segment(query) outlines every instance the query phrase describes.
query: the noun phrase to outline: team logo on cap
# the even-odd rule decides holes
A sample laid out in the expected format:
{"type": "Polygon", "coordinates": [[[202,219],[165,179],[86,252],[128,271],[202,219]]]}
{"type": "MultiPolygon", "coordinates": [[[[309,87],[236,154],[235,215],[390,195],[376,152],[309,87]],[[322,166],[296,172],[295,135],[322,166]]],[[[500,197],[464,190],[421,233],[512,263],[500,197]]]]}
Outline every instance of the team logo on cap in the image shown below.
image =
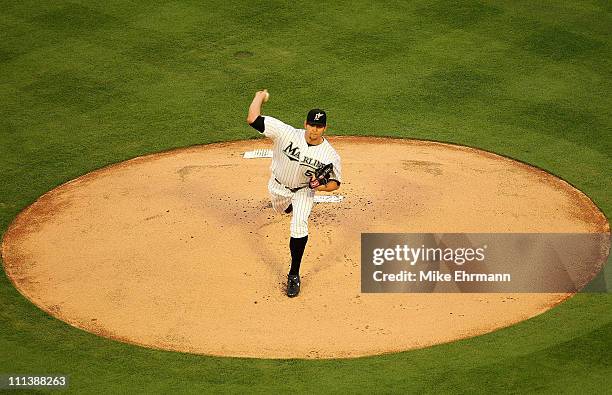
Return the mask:
{"type": "Polygon", "coordinates": [[[321,113],[316,113],[314,117],[315,122],[316,121],[320,120],[320,116],[321,117],[325,114],[321,113]]]}

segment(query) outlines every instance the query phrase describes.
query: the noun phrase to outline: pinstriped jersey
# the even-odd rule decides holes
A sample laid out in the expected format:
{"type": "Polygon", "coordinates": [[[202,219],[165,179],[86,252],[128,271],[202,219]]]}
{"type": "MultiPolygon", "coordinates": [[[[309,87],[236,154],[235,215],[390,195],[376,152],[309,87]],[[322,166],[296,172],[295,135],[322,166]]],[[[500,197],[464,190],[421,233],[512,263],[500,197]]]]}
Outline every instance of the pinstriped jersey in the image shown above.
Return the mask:
{"type": "Polygon", "coordinates": [[[294,128],[273,117],[264,116],[264,130],[263,134],[273,140],[273,155],[271,169],[274,177],[281,183],[291,188],[301,187],[308,184],[315,170],[329,163],[333,163],[333,171],[329,178],[341,184],[341,162],[340,157],[325,137],[320,145],[308,145],[305,135],[305,130],[294,128]]]}

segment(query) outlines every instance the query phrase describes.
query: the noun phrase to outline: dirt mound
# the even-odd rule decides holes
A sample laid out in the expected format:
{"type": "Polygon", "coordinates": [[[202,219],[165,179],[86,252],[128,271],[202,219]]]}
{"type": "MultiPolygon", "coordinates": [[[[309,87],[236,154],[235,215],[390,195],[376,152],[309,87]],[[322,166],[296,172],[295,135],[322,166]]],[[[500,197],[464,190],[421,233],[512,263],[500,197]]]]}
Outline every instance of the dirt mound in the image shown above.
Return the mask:
{"type": "Polygon", "coordinates": [[[285,297],[282,290],[289,264],[289,216],[275,215],[269,205],[266,186],[269,174],[270,159],[242,159],[242,152],[271,146],[263,139],[194,147],[146,156],[95,171],[48,192],[16,218],[5,235],[2,248],[6,271],[23,296],[54,316],[84,330],[104,336],[149,347],[206,354],[274,358],[325,358],[362,356],[418,348],[488,332],[542,313],[570,295],[564,294],[360,294],[360,234],[368,232],[610,232],[606,218],[586,196],[563,181],[533,167],[476,149],[423,141],[347,137],[330,139],[343,159],[344,183],[337,193],[346,197],[342,202],[316,204],[311,217],[310,236],[302,266],[302,291],[296,300],[285,297]]]}

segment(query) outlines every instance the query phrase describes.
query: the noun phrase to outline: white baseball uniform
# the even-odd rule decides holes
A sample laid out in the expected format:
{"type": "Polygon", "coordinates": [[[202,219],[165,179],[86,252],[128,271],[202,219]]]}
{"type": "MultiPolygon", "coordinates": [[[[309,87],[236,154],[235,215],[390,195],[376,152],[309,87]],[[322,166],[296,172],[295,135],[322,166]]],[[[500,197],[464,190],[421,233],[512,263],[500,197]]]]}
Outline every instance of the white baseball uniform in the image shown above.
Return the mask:
{"type": "Polygon", "coordinates": [[[264,116],[264,122],[265,128],[263,134],[274,141],[271,169],[271,177],[268,183],[270,198],[274,210],[280,213],[284,212],[291,203],[293,207],[293,213],[290,229],[292,238],[300,238],[308,235],[308,219],[314,203],[315,191],[307,186],[315,170],[329,163],[333,163],[333,171],[329,179],[341,183],[341,159],[325,137],[320,145],[309,145],[306,140],[304,129],[296,129],[275,118],[268,116],[264,116]]]}

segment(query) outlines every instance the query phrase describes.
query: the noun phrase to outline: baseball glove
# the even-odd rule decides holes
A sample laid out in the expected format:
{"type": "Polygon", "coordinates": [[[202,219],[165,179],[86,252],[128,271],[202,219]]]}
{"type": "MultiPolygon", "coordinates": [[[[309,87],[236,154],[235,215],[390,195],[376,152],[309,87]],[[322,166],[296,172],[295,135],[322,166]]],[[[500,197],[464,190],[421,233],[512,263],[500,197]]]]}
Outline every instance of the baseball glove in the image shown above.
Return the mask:
{"type": "Polygon", "coordinates": [[[322,185],[326,185],[329,181],[331,174],[333,170],[333,165],[334,164],[330,163],[320,168],[315,171],[314,178],[309,182],[309,186],[312,190],[322,185]]]}

